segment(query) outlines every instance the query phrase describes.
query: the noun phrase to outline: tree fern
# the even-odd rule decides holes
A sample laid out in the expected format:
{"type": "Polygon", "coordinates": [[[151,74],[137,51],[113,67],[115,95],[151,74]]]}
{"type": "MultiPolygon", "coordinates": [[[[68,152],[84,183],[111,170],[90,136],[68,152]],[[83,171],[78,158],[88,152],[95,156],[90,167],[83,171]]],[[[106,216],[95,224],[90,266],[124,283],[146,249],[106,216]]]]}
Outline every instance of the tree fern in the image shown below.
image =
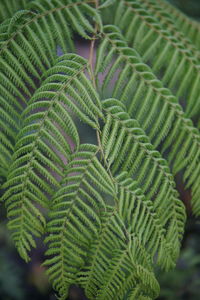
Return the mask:
{"type": "Polygon", "coordinates": [[[37,238],[45,237],[46,253],[44,264],[53,287],[63,300],[67,298],[71,284],[77,284],[83,288],[88,299],[144,299],[155,299],[159,294],[159,285],[154,272],[159,267],[167,270],[175,266],[179,254],[186,216],[185,208],[180,199],[173,176],[180,173],[186,188],[192,191],[191,205],[194,214],[200,215],[199,191],[200,181],[200,145],[199,126],[200,101],[199,94],[199,63],[198,24],[162,0],[157,1],[151,0],[102,0],[35,0],[31,1],[2,1],[1,5],[8,7],[1,13],[0,38],[0,176],[2,200],[7,208],[8,226],[17,249],[24,260],[29,261],[31,249],[37,246],[37,238]],[[83,59],[76,38],[88,45],[88,57],[83,59]],[[92,134],[93,138],[88,144],[81,128],[83,124],[92,134]],[[181,29],[183,19],[186,25],[181,29]]]}
{"type": "MultiPolygon", "coordinates": [[[[119,98],[127,107],[128,111],[132,117],[137,119],[150,138],[155,147],[158,147],[161,152],[165,154],[170,164],[172,164],[172,169],[175,174],[186,167],[184,179],[191,186],[195,185],[198,174],[198,170],[194,176],[194,171],[199,164],[200,158],[200,146],[199,133],[190,120],[185,117],[183,112],[181,106],[176,103],[177,101],[176,97],[172,95],[170,91],[164,88],[162,84],[153,74],[151,69],[143,63],[137,52],[127,46],[126,42],[124,42],[122,36],[116,27],[108,25],[104,27],[103,33],[104,39],[98,50],[96,68],[96,74],[102,73],[106,73],[103,84],[99,87],[104,96],[107,92],[107,88],[109,85],[109,95],[119,98]],[[110,62],[114,59],[117,54],[115,61],[110,66],[110,62]],[[110,85],[113,80],[115,82],[114,87],[110,85]],[[116,77],[116,72],[121,75],[116,77]],[[156,116],[159,110],[160,116],[156,116]],[[107,55],[106,59],[103,58],[107,55]]],[[[199,206],[194,203],[200,201],[195,186],[193,192],[194,195],[193,200],[194,210],[197,214],[196,208],[199,206]]]]}

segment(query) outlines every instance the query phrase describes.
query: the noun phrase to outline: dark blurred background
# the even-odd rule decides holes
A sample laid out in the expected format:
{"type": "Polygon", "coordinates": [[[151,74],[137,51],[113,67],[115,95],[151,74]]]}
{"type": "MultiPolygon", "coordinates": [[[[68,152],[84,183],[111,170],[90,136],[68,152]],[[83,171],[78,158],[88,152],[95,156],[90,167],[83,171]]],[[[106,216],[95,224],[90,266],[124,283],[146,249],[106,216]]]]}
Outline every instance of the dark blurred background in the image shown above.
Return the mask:
{"type": "MultiPolygon", "coordinates": [[[[0,300],[55,300],[56,297],[49,284],[43,268],[41,264],[43,260],[44,248],[41,241],[38,241],[38,248],[32,252],[32,260],[28,265],[21,260],[13,245],[6,227],[6,217],[5,212],[1,206],[0,218],[1,222],[0,227],[0,300]]],[[[178,177],[177,178],[177,185],[182,199],[186,205],[188,214],[188,218],[185,235],[183,240],[180,258],[176,269],[167,273],[159,271],[157,275],[161,286],[160,300],[196,300],[200,299],[200,220],[193,218],[190,211],[190,191],[185,191],[178,177]]],[[[195,18],[200,20],[200,0],[170,0],[177,6],[185,12],[195,18]]],[[[82,291],[76,287],[72,286],[68,300],[86,300],[82,291]]]]}
{"type": "Polygon", "coordinates": [[[185,13],[195,18],[200,19],[200,0],[170,0],[168,1],[175,5],[185,13]]]}

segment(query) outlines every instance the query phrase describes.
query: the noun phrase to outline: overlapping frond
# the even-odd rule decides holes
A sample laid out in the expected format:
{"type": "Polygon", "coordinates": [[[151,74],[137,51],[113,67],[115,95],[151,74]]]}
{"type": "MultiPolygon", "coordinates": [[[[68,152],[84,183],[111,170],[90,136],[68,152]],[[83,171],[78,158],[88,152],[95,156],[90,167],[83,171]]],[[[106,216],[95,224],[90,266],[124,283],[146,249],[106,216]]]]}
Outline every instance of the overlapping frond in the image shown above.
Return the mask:
{"type": "Polygon", "coordinates": [[[168,1],[164,0],[157,0],[159,6],[163,7],[163,9],[171,15],[172,18],[173,16],[174,21],[177,25],[180,31],[181,31],[193,42],[196,47],[200,50],[200,26],[199,22],[193,19],[192,19],[186,15],[181,11],[169,3],[168,1]]]}
{"type": "Polygon", "coordinates": [[[85,265],[79,274],[78,282],[83,286],[87,296],[90,299],[121,299],[139,285],[140,293],[148,291],[148,295],[154,299],[157,295],[159,288],[152,273],[153,267],[153,261],[154,251],[160,244],[164,245],[164,234],[162,230],[158,230],[159,224],[156,216],[153,212],[152,203],[146,200],[141,191],[133,180],[127,177],[127,173],[125,173],[119,178],[114,178],[117,195],[115,210],[110,212],[105,218],[97,240],[91,245],[85,265]],[[140,209],[144,210],[146,214],[146,218],[147,222],[141,223],[139,218],[140,214],[140,209]],[[148,233],[148,225],[152,227],[152,231],[148,233]],[[130,205],[128,212],[125,205],[130,205]],[[160,239],[160,233],[163,238],[160,239]]]}
{"type": "Polygon", "coordinates": [[[162,230],[154,230],[156,226],[159,229],[159,225],[156,221],[156,217],[152,212],[152,206],[146,202],[139,189],[135,193],[135,185],[131,180],[125,189],[130,190],[131,206],[129,212],[125,210],[128,199],[122,191],[123,187],[128,182],[121,182],[120,187],[116,189],[119,179],[113,180],[98,160],[99,147],[92,145],[81,145],[78,151],[73,156],[66,169],[62,186],[55,196],[48,226],[49,236],[46,240],[49,248],[46,254],[51,257],[44,263],[49,267],[48,273],[55,289],[59,291],[61,299],[65,299],[68,292],[69,284],[78,283],[85,288],[86,295],[91,299],[118,299],[118,294],[124,295],[134,287],[140,284],[140,291],[147,289],[149,296],[156,297],[159,290],[159,286],[153,275],[152,257],[155,253],[151,248],[157,238],[156,244],[165,244],[159,238],[162,230]],[[153,228],[150,232],[140,221],[133,234],[134,224],[138,219],[141,206],[147,207],[147,223],[153,228]],[[144,231],[146,236],[145,243],[142,238],[144,231]],[[148,242],[152,245],[147,247],[148,242]]]}
{"type": "Polygon", "coordinates": [[[27,104],[28,100],[41,83],[41,77],[45,70],[52,66],[57,55],[57,49],[59,45],[64,52],[69,51],[74,51],[74,45],[72,39],[72,32],[76,32],[85,38],[90,38],[90,34],[94,31],[92,24],[94,20],[100,24],[100,20],[97,11],[91,6],[93,1],[70,1],[60,0],[48,1],[31,1],[29,11],[25,10],[19,11],[9,20],[5,22],[1,27],[0,38],[0,92],[1,97],[0,102],[1,114],[0,121],[2,124],[0,136],[0,141],[2,145],[0,152],[0,162],[3,166],[3,168],[8,169],[10,163],[16,136],[20,128],[20,115],[24,108],[27,104]],[[5,126],[8,122],[9,126],[5,126]]]}
{"type": "MultiPolygon", "coordinates": [[[[178,198],[177,192],[175,189],[175,184],[166,162],[160,155],[159,152],[155,151],[148,138],[140,127],[137,121],[130,118],[128,114],[123,109],[120,102],[113,99],[104,100],[104,108],[106,111],[106,122],[102,134],[102,146],[105,152],[105,157],[108,161],[112,174],[119,174],[125,171],[128,172],[129,176],[136,180],[138,185],[147,199],[152,200],[153,206],[159,220],[160,225],[167,230],[167,241],[172,252],[172,265],[173,263],[173,258],[176,259],[183,230],[184,224],[184,206],[178,198]]],[[[167,253],[165,249],[165,253],[160,261],[163,266],[170,267],[171,261],[168,262],[167,253]]],[[[125,211],[129,211],[127,208],[132,206],[128,201],[127,207],[125,211]]],[[[144,213],[138,214],[142,216],[148,214],[144,213]]]]}
{"type": "Polygon", "coordinates": [[[72,116],[73,112],[81,119],[92,126],[98,126],[96,119],[101,114],[98,97],[84,73],[87,66],[86,60],[74,54],[66,54],[58,59],[57,63],[45,73],[46,79],[41,86],[32,97],[28,106],[23,112],[24,124],[19,134],[13,158],[13,162],[8,175],[8,180],[5,186],[7,190],[3,197],[6,201],[8,212],[8,217],[10,218],[9,227],[13,232],[14,241],[22,257],[28,259],[27,253],[34,244],[28,237],[32,234],[37,236],[41,234],[43,226],[38,218],[41,214],[36,206],[38,202],[42,207],[47,205],[48,199],[59,186],[59,182],[62,177],[64,165],[70,158],[70,154],[79,146],[79,136],[72,116]]]}
{"type": "Polygon", "coordinates": [[[50,235],[47,239],[49,249],[46,254],[53,257],[44,262],[49,266],[48,273],[55,289],[58,290],[63,299],[67,296],[69,285],[76,281],[77,274],[79,270],[83,265],[91,244],[97,237],[102,224],[102,219],[106,211],[106,197],[114,195],[114,184],[105,170],[98,160],[97,155],[99,151],[98,146],[83,144],[76,153],[71,156],[72,160],[67,166],[65,172],[65,176],[62,182],[62,186],[53,199],[52,211],[50,215],[50,220],[48,224],[47,229],[50,235]]]}
{"type": "Polygon", "coordinates": [[[109,25],[104,27],[103,34],[103,41],[100,45],[98,50],[96,64],[96,74],[103,73],[104,77],[103,85],[100,81],[99,87],[104,97],[108,94],[112,97],[115,97],[125,104],[130,115],[139,122],[139,126],[143,128],[156,148],[164,154],[172,167],[173,173],[175,174],[184,169],[184,178],[188,188],[192,188],[193,192],[193,196],[192,203],[195,214],[199,215],[199,208],[198,185],[195,184],[198,182],[198,172],[200,165],[200,136],[198,131],[193,125],[190,119],[186,118],[183,111],[176,98],[168,89],[164,88],[162,82],[158,80],[149,67],[143,63],[137,52],[132,49],[127,47],[127,45],[119,31],[116,27],[109,25]]]}
{"type": "Polygon", "coordinates": [[[200,113],[200,100],[199,96],[200,92],[200,88],[199,84],[200,78],[200,69],[199,60],[192,55],[192,52],[185,48],[180,39],[172,35],[169,30],[162,25],[145,7],[142,0],[124,0],[119,2],[118,8],[116,14],[115,24],[119,26],[122,30],[123,34],[131,47],[134,47],[142,57],[143,61],[149,64],[154,72],[162,79],[164,86],[169,88],[177,97],[184,108],[188,117],[193,117],[200,113]],[[134,28],[139,28],[139,30],[134,30],[134,28]]]}
{"type": "MultiPolygon", "coordinates": [[[[154,203],[146,200],[141,190],[133,180],[127,177],[126,173],[123,173],[115,179],[109,176],[98,161],[97,154],[101,149],[95,146],[82,145],[78,153],[74,154],[73,158],[66,168],[66,173],[62,187],[55,196],[54,203],[48,228],[50,235],[47,239],[49,246],[48,255],[52,256],[45,264],[50,265],[49,274],[54,286],[65,299],[70,284],[77,282],[83,286],[89,299],[117,299],[119,293],[127,293],[127,278],[131,289],[138,284],[138,281],[142,281],[142,285],[147,285],[149,296],[152,287],[154,298],[158,290],[151,268],[149,271],[145,270],[148,264],[152,264],[154,256],[158,253],[158,260],[166,267],[170,267],[174,263],[175,255],[179,248],[183,229],[184,219],[183,207],[176,201],[179,217],[173,221],[167,220],[170,230],[166,233],[165,225],[159,218],[159,212],[154,207],[154,203]],[[176,222],[178,222],[180,231],[176,240],[174,228],[176,222]],[[97,216],[96,209],[101,216],[97,216]],[[107,213],[108,203],[110,208],[107,213]]],[[[103,150],[106,144],[102,141],[103,150]]],[[[112,133],[108,139],[112,140],[112,133]]]]}
{"type": "Polygon", "coordinates": [[[7,208],[8,226],[16,246],[22,258],[28,261],[30,250],[36,246],[36,239],[46,234],[47,256],[44,265],[54,288],[62,300],[66,300],[71,284],[77,284],[84,288],[87,299],[95,300],[155,299],[159,293],[159,285],[155,277],[155,268],[160,267],[168,269],[174,266],[178,257],[185,224],[185,207],[179,199],[171,169],[175,175],[181,171],[187,188],[192,190],[192,205],[194,214],[200,215],[200,137],[190,118],[199,126],[200,100],[200,55],[197,29],[199,25],[182,14],[162,0],[52,0],[14,1],[1,1],[0,7],[5,6],[5,11],[0,13],[0,53],[0,182],[3,186],[3,199],[7,208]],[[89,42],[88,60],[76,54],[76,37],[89,42]],[[93,144],[82,144],[82,123],[97,136],[92,136],[93,144]],[[181,28],[184,19],[185,27],[181,28]],[[47,213],[49,217],[46,225],[47,213]]]}

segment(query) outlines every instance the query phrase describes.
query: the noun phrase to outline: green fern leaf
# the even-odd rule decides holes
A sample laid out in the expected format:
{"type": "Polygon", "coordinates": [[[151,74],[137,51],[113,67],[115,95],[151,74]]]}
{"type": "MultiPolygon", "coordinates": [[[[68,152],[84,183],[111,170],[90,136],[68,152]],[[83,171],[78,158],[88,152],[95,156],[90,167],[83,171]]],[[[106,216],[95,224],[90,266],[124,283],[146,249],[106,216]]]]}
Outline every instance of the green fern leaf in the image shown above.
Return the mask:
{"type": "Polygon", "coordinates": [[[10,17],[14,15],[13,14],[19,10],[21,10],[25,8],[27,4],[27,0],[1,0],[0,7],[0,22],[1,22],[10,17]]]}
{"type": "Polygon", "coordinates": [[[184,204],[180,201],[173,176],[178,174],[192,194],[191,204],[193,213],[200,215],[200,148],[199,121],[200,106],[199,37],[199,24],[184,15],[163,0],[55,0],[7,1],[1,0],[0,7],[5,10],[0,12],[0,173],[1,194],[7,210],[8,224],[13,240],[20,255],[26,261],[30,260],[29,253],[42,235],[46,235],[46,258],[44,264],[54,289],[62,300],[67,299],[71,283],[83,288],[88,299],[95,300],[120,300],[131,299],[148,300],[157,298],[159,294],[159,285],[155,276],[158,268],[168,269],[174,266],[179,254],[186,216],[184,204]],[[75,53],[81,53],[83,42],[88,51],[87,60],[75,53]],[[92,144],[81,144],[89,139],[92,144]]]}
{"type": "MultiPolygon", "coordinates": [[[[146,245],[143,244],[142,233],[144,227],[137,230],[132,234],[131,227],[137,219],[137,212],[140,206],[148,206],[145,200],[140,194],[138,187],[135,191],[136,184],[129,178],[127,186],[126,182],[121,182],[119,187],[119,179],[115,178],[116,190],[126,188],[126,193],[118,193],[115,209],[106,216],[97,240],[93,242],[88,253],[88,257],[85,265],[79,274],[78,282],[83,286],[89,299],[118,299],[118,295],[121,295],[120,300],[130,290],[137,285],[138,281],[142,283],[143,292],[147,288],[148,294],[155,298],[159,290],[159,288],[152,272],[152,259],[149,255],[153,256],[151,247],[148,243],[152,245],[151,241],[157,236],[157,240],[160,240],[154,226],[156,217],[152,214],[148,212],[149,220],[154,229],[152,231],[153,233],[146,245]],[[136,197],[140,204],[136,203],[134,209],[129,211],[130,218],[122,212],[122,206],[125,209],[127,194],[132,188],[132,203],[136,197]],[[151,251],[150,255],[147,251],[151,251]],[[116,240],[115,236],[119,237],[116,240]]],[[[127,178],[125,173],[126,180],[127,178]]]]}
{"type": "Polygon", "coordinates": [[[137,52],[132,49],[127,47],[127,43],[123,41],[122,35],[116,27],[109,25],[104,27],[103,35],[104,39],[98,50],[96,64],[96,74],[102,73],[105,74],[103,84],[99,83],[99,88],[104,98],[108,92],[110,97],[116,97],[122,101],[126,106],[131,117],[136,119],[139,123],[138,127],[142,127],[155,147],[164,154],[172,167],[173,173],[176,174],[184,169],[184,180],[187,184],[187,188],[192,188],[193,192],[192,204],[194,213],[198,215],[199,211],[197,208],[199,203],[198,192],[194,186],[198,180],[198,172],[193,172],[200,167],[200,137],[199,132],[193,125],[190,119],[186,118],[180,105],[176,104],[177,100],[170,91],[164,88],[161,81],[158,80],[147,65],[143,64],[137,52]],[[112,65],[109,64],[112,60],[112,65]],[[111,85],[114,81],[114,86],[111,85]]]}
{"type": "Polygon", "coordinates": [[[54,202],[50,216],[51,220],[49,221],[47,229],[50,234],[46,240],[48,243],[49,249],[46,254],[53,257],[44,262],[49,266],[48,273],[55,289],[58,290],[63,299],[67,296],[69,285],[76,280],[77,273],[84,264],[84,260],[90,244],[97,235],[100,229],[102,216],[105,212],[105,205],[104,200],[101,194],[102,192],[106,195],[113,195],[114,191],[114,185],[106,172],[98,161],[97,156],[100,149],[93,145],[81,145],[79,150],[72,156],[72,160],[67,166],[65,173],[65,178],[63,179],[62,186],[53,199],[54,202]]]}
{"type": "Polygon", "coordinates": [[[12,122],[12,135],[7,132],[4,124],[0,138],[2,145],[0,156],[0,164],[7,169],[11,163],[11,158],[15,141],[11,135],[17,136],[20,129],[22,121],[20,115],[35,90],[40,86],[42,73],[54,64],[57,54],[57,49],[59,45],[64,52],[70,50],[74,52],[74,46],[71,38],[72,30],[77,32],[85,38],[90,38],[90,35],[94,30],[91,24],[94,19],[101,26],[101,21],[95,9],[90,5],[91,1],[80,2],[81,1],[75,1],[56,0],[52,1],[31,1],[29,7],[31,11],[19,11],[8,21],[1,26],[0,37],[0,93],[3,99],[0,103],[2,108],[1,121],[4,123],[7,118],[6,110],[12,122]],[[68,19],[68,23],[64,20],[68,19]]]}
{"type": "MultiPolygon", "coordinates": [[[[135,179],[147,199],[152,200],[155,212],[158,214],[159,222],[167,231],[167,238],[169,245],[172,241],[171,248],[175,251],[172,256],[175,260],[178,255],[176,252],[179,248],[180,239],[183,231],[184,223],[184,208],[181,202],[177,197],[177,193],[175,189],[175,185],[166,163],[161,157],[159,152],[155,151],[144,132],[139,127],[137,121],[130,119],[128,115],[123,109],[120,103],[112,98],[108,100],[104,101],[104,109],[106,110],[107,118],[102,134],[102,145],[105,152],[105,156],[109,163],[112,174],[118,174],[124,171],[128,172],[131,177],[135,179]],[[166,214],[172,220],[170,221],[166,218],[166,214]]],[[[165,250],[166,263],[164,257],[160,261],[168,268],[172,264],[167,262],[167,251],[165,250]]],[[[131,203],[129,201],[124,210],[128,212],[131,207],[131,203]]],[[[148,214],[143,211],[140,216],[147,215],[148,214]]],[[[139,217],[137,217],[137,222],[139,227],[139,217]]],[[[134,224],[133,228],[136,232],[136,227],[134,224]]],[[[126,194],[128,198],[127,191],[126,194]]]]}
{"type": "Polygon", "coordinates": [[[116,14],[115,24],[120,24],[119,26],[129,44],[135,48],[142,57],[144,62],[150,64],[155,74],[161,77],[164,85],[169,88],[179,98],[181,103],[184,103],[186,114],[189,117],[194,117],[194,115],[200,113],[199,86],[200,76],[199,61],[194,57],[190,51],[185,51],[184,46],[179,39],[174,36],[156,20],[149,11],[145,9],[141,0],[125,0],[119,2],[118,8],[116,14]],[[134,30],[135,26],[141,28],[137,31],[134,30]],[[151,47],[148,46],[150,43],[151,47]]]}
{"type": "MultiPolygon", "coordinates": [[[[55,66],[48,70],[46,74],[46,79],[41,86],[32,97],[28,106],[24,111],[23,116],[25,118],[24,125],[19,134],[11,167],[8,176],[8,180],[5,185],[7,190],[3,197],[6,203],[10,220],[9,225],[13,232],[14,239],[17,247],[22,257],[28,261],[28,256],[26,252],[30,250],[30,246],[35,246],[34,242],[29,245],[29,240],[25,237],[31,234],[35,235],[37,219],[37,215],[41,215],[36,207],[36,203],[46,207],[48,202],[48,198],[52,195],[55,189],[59,187],[59,182],[62,177],[63,168],[65,163],[70,160],[70,153],[79,146],[79,136],[73,120],[70,115],[74,111],[80,119],[94,127],[98,128],[97,115],[101,116],[101,112],[97,105],[100,105],[97,94],[92,88],[91,84],[84,74],[84,72],[87,67],[87,61],[80,57],[74,54],[69,54],[59,58],[55,66]],[[22,217],[23,213],[26,209],[27,217],[22,217]],[[70,138],[72,142],[70,146],[70,138]]],[[[36,236],[40,236],[43,232],[41,222],[39,222],[38,231],[36,236]]]]}

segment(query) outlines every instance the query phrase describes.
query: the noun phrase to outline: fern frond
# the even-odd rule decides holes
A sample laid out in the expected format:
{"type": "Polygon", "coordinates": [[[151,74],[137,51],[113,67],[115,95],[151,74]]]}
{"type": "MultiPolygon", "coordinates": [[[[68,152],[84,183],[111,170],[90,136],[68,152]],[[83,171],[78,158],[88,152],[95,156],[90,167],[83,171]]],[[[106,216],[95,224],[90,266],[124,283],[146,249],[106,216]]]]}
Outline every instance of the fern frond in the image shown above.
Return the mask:
{"type": "Polygon", "coordinates": [[[105,202],[108,195],[113,196],[114,192],[114,186],[110,178],[107,173],[101,165],[97,158],[99,149],[96,145],[81,145],[77,153],[73,154],[71,162],[67,165],[65,173],[65,178],[63,179],[62,186],[53,199],[54,203],[50,215],[50,220],[48,224],[47,229],[50,234],[46,239],[49,249],[46,254],[53,257],[46,260],[45,265],[49,266],[48,273],[52,282],[54,287],[64,299],[68,293],[68,289],[70,284],[76,281],[76,277],[79,270],[84,264],[84,261],[92,241],[97,238],[98,232],[101,227],[101,219],[105,212],[105,202]],[[104,197],[100,194],[103,193],[104,197]]]}
{"type": "Polygon", "coordinates": [[[96,65],[96,74],[103,73],[104,77],[104,83],[98,85],[103,97],[107,94],[112,97],[116,97],[122,101],[126,106],[131,117],[137,119],[139,126],[143,128],[153,144],[157,148],[164,154],[172,167],[173,173],[175,174],[184,169],[184,178],[188,188],[192,188],[193,192],[192,204],[194,209],[195,214],[199,214],[198,207],[199,200],[195,185],[198,178],[198,172],[193,172],[200,167],[200,138],[198,130],[194,127],[190,119],[186,118],[180,105],[177,104],[177,99],[173,96],[169,90],[164,88],[161,81],[157,79],[150,68],[143,63],[137,52],[132,49],[127,47],[127,45],[119,31],[116,27],[109,25],[104,27],[103,35],[104,39],[98,49],[96,65]]]}
{"type": "Polygon", "coordinates": [[[2,133],[0,136],[0,141],[2,144],[0,159],[2,164],[8,169],[11,162],[11,158],[15,141],[12,136],[17,136],[22,122],[19,116],[27,104],[28,100],[41,83],[41,76],[48,68],[52,66],[57,55],[57,49],[59,45],[65,52],[69,50],[75,51],[71,36],[73,30],[85,38],[90,38],[90,34],[94,31],[92,24],[93,20],[100,24],[100,20],[98,14],[94,8],[90,4],[94,3],[90,1],[81,2],[77,1],[53,0],[55,1],[31,1],[30,6],[31,11],[19,11],[8,21],[4,22],[0,36],[0,93],[2,98],[0,100],[0,107],[2,107],[1,121],[4,122],[8,120],[12,123],[11,129],[12,133],[11,135],[7,132],[5,126],[2,127],[2,133]]]}
{"type": "Polygon", "coordinates": [[[131,252],[136,252],[136,248],[137,244],[134,239],[126,245],[125,249],[121,250],[113,251],[112,256],[110,260],[108,268],[105,273],[103,283],[99,290],[97,295],[95,299],[99,300],[103,300],[116,299],[119,293],[120,292],[124,291],[124,295],[126,290],[120,290],[123,289],[123,285],[128,276],[130,276],[141,283],[140,288],[140,292],[143,290],[148,289],[148,294],[152,295],[152,299],[154,299],[158,296],[159,290],[159,286],[154,276],[153,272],[148,270],[146,265],[143,266],[138,263],[136,253],[131,252]]]}
{"type": "MultiPolygon", "coordinates": [[[[139,282],[148,289],[148,293],[154,298],[158,295],[159,288],[152,272],[152,259],[157,251],[161,258],[163,249],[168,250],[165,244],[164,230],[152,209],[152,204],[145,200],[135,183],[131,179],[125,180],[120,177],[113,180],[105,170],[98,160],[97,156],[100,148],[90,145],[81,145],[77,153],[72,155],[72,159],[66,168],[65,175],[62,186],[55,196],[48,226],[49,237],[47,237],[48,249],[46,255],[51,256],[44,264],[49,267],[48,273],[55,289],[59,292],[61,299],[66,299],[70,284],[77,282],[83,286],[89,299],[116,299],[119,292],[124,293],[128,286],[126,281],[130,276],[129,283],[130,290],[139,282]],[[141,208],[147,216],[143,226],[141,222],[145,214],[140,213],[141,208]],[[131,210],[126,211],[127,205],[131,210]],[[127,203],[129,198],[131,203],[127,203]]],[[[166,260],[167,252],[163,252],[166,260]]]]}
{"type": "Polygon", "coordinates": [[[192,124],[199,126],[200,100],[200,61],[198,25],[162,0],[56,0],[6,1],[1,0],[0,7],[5,6],[5,11],[0,13],[0,67],[0,176],[1,194],[7,210],[8,224],[13,240],[20,255],[26,261],[30,260],[29,253],[36,245],[36,240],[46,233],[46,259],[44,263],[53,286],[62,300],[67,298],[71,284],[77,284],[83,288],[88,299],[95,300],[148,300],[158,298],[159,286],[155,276],[157,268],[169,269],[174,266],[179,254],[186,216],[184,205],[179,199],[171,169],[173,174],[181,173],[186,187],[192,190],[192,207],[195,214],[200,216],[200,137],[198,129],[192,124]],[[92,135],[93,144],[83,144],[82,123],[92,134],[96,132],[96,139],[92,135]],[[75,38],[80,38],[88,47],[88,60],[76,54],[80,43],[75,38]],[[184,19],[186,24],[182,31],[180,27],[184,19]]]}
{"type": "Polygon", "coordinates": [[[88,256],[86,260],[86,264],[79,273],[78,283],[83,286],[87,297],[90,299],[118,299],[119,294],[124,295],[139,283],[143,282],[143,290],[147,288],[149,295],[156,297],[159,290],[159,287],[155,279],[152,271],[151,260],[147,261],[148,254],[144,248],[139,242],[137,238],[132,237],[118,213],[117,214],[117,209],[106,214],[97,240],[93,242],[88,251],[88,256]]]}
{"type": "MultiPolygon", "coordinates": [[[[159,152],[155,151],[148,138],[140,127],[137,121],[130,118],[121,106],[120,102],[113,99],[104,100],[104,107],[107,116],[105,125],[102,134],[102,145],[105,152],[105,157],[109,163],[112,174],[118,174],[124,171],[128,172],[129,175],[136,180],[146,198],[152,200],[154,209],[158,215],[159,221],[163,228],[166,228],[168,241],[174,251],[172,257],[176,260],[178,255],[180,240],[183,232],[184,224],[184,207],[182,203],[177,197],[177,193],[175,189],[175,183],[167,165],[166,161],[161,158],[159,152]]],[[[132,204],[129,201],[125,209],[128,212],[132,204]]],[[[148,215],[143,212],[139,215],[143,216],[143,214],[148,215]]],[[[159,261],[166,262],[163,258],[159,261]]],[[[138,227],[139,225],[139,220],[137,219],[138,227]]],[[[167,261],[166,251],[165,256],[167,261]]],[[[137,229],[133,226],[135,231],[137,229]]]]}
{"type": "Polygon", "coordinates": [[[179,39],[174,36],[165,28],[154,17],[143,5],[143,1],[139,0],[124,0],[119,2],[118,8],[116,14],[115,24],[118,24],[130,46],[133,46],[142,57],[143,61],[149,63],[156,75],[161,77],[163,84],[167,87],[180,99],[180,103],[185,107],[186,115],[189,117],[194,117],[194,115],[200,113],[200,100],[199,95],[200,89],[199,85],[200,77],[200,68],[199,61],[194,57],[190,51],[186,51],[184,46],[179,39]],[[134,30],[135,27],[140,29],[138,31],[134,30]]]}
{"type": "Polygon", "coordinates": [[[159,5],[160,6],[173,17],[174,21],[177,25],[180,31],[182,31],[194,44],[200,51],[200,26],[199,22],[191,18],[186,15],[181,11],[167,1],[163,0],[157,0],[157,1],[159,5]]]}
{"type": "MultiPolygon", "coordinates": [[[[87,64],[86,60],[74,54],[71,54],[60,57],[54,67],[48,70],[46,74],[46,79],[41,86],[32,97],[28,106],[24,111],[23,115],[24,119],[24,126],[20,131],[13,158],[13,162],[8,175],[8,180],[5,185],[7,190],[3,197],[6,202],[8,213],[8,217],[11,219],[8,225],[12,230],[15,243],[21,255],[24,259],[28,260],[27,252],[34,243],[30,244],[26,236],[31,234],[36,235],[37,214],[40,214],[38,209],[36,203],[46,206],[48,202],[48,198],[52,195],[55,189],[59,187],[59,182],[62,177],[62,172],[65,164],[69,159],[73,149],[78,147],[79,143],[79,136],[73,120],[70,115],[74,112],[84,121],[95,127],[97,118],[101,113],[100,109],[94,104],[100,105],[97,94],[93,89],[89,81],[84,74],[87,64]],[[24,215],[25,210],[28,216],[24,215]]],[[[41,223],[36,236],[42,235],[41,223]]]]}

